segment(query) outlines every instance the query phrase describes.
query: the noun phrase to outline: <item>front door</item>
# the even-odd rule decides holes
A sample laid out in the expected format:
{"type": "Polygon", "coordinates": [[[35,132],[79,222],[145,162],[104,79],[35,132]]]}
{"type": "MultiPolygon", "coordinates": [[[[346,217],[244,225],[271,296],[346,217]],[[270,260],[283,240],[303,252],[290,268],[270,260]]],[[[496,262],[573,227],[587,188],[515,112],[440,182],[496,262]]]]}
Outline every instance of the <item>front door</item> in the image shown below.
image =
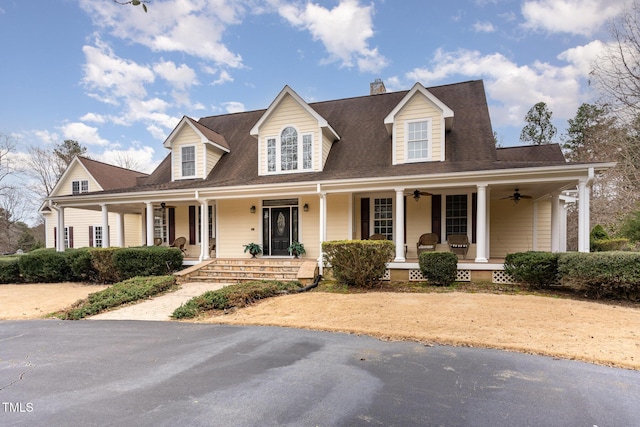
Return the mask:
{"type": "Polygon", "coordinates": [[[282,208],[271,208],[271,254],[276,256],[281,255],[289,255],[288,248],[291,243],[291,207],[284,207],[282,208]]]}

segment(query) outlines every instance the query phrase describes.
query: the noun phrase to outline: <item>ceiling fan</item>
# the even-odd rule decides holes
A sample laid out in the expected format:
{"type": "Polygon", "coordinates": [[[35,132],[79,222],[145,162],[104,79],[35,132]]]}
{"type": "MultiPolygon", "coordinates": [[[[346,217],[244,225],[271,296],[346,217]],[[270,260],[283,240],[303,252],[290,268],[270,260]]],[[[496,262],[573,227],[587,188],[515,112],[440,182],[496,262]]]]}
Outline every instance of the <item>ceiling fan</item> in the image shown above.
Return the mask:
{"type": "Polygon", "coordinates": [[[519,201],[523,199],[532,199],[533,197],[528,195],[524,195],[520,193],[518,188],[515,188],[513,195],[501,198],[504,199],[509,199],[513,200],[516,205],[519,201]]]}
{"type": "Polygon", "coordinates": [[[434,194],[425,191],[421,191],[417,189],[412,192],[405,195],[411,195],[417,202],[419,200],[421,196],[431,196],[434,194]]]}

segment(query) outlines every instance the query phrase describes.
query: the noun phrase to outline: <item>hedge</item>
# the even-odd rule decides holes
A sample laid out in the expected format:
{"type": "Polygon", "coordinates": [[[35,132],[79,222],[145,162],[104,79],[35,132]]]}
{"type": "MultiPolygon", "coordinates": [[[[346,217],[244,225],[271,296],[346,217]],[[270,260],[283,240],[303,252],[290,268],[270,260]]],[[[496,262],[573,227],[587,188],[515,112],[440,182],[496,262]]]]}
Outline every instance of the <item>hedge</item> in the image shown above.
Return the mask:
{"type": "Polygon", "coordinates": [[[517,281],[540,287],[546,287],[557,283],[559,278],[558,271],[558,254],[549,252],[530,251],[508,254],[505,258],[504,271],[517,281]]]}
{"type": "Polygon", "coordinates": [[[183,255],[180,249],[176,248],[155,247],[144,247],[126,248],[118,250],[113,253],[113,264],[115,268],[119,273],[121,279],[127,279],[138,275],[145,276],[154,276],[167,274],[181,268],[183,261],[183,255]]]}
{"type": "Polygon", "coordinates": [[[560,254],[558,262],[558,270],[564,283],[575,286],[584,287],[589,294],[598,298],[611,297],[636,301],[640,300],[640,252],[597,252],[595,253],[566,253],[560,254]]]}
{"type": "Polygon", "coordinates": [[[38,249],[20,257],[19,262],[20,273],[24,281],[32,283],[43,282],[59,282],[68,281],[72,275],[68,262],[68,256],[63,252],[58,252],[54,249],[38,249]]]}
{"type": "Polygon", "coordinates": [[[19,260],[18,258],[11,258],[7,259],[0,259],[0,283],[6,284],[7,283],[19,283],[23,280],[20,275],[19,260]]]}
{"type": "Polygon", "coordinates": [[[345,240],[343,241],[326,241],[322,243],[322,249],[325,254],[325,260],[331,266],[334,278],[340,283],[352,286],[370,288],[379,283],[386,271],[386,264],[394,258],[395,246],[392,241],[384,240],[345,240]]]}
{"type": "Polygon", "coordinates": [[[458,259],[457,255],[451,252],[422,252],[419,256],[419,266],[423,276],[427,279],[428,283],[434,285],[449,286],[455,282],[457,275],[457,265],[458,259]]]}

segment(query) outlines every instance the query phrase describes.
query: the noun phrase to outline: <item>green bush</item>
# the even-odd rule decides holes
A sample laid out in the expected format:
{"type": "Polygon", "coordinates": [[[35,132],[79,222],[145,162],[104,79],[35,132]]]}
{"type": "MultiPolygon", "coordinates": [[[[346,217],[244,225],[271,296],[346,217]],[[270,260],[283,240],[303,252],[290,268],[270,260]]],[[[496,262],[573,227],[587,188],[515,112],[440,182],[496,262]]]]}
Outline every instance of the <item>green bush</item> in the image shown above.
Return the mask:
{"type": "Polygon", "coordinates": [[[69,280],[76,281],[94,282],[96,279],[97,273],[92,266],[91,255],[89,248],[83,248],[81,249],[67,249],[64,253],[67,265],[70,271],[69,280]]]}
{"type": "Polygon", "coordinates": [[[455,253],[449,252],[422,252],[419,256],[419,263],[420,269],[423,275],[427,280],[429,284],[443,286],[448,286],[455,282],[457,275],[457,265],[458,259],[455,253]]]}
{"type": "Polygon", "coordinates": [[[615,239],[607,239],[599,240],[599,239],[591,241],[591,251],[594,252],[615,251],[630,250],[629,239],[625,238],[617,238],[615,239]]]}
{"type": "Polygon", "coordinates": [[[90,250],[91,258],[91,265],[96,273],[96,281],[100,283],[115,283],[121,281],[120,273],[116,267],[113,258],[115,252],[121,250],[120,248],[96,248],[90,250]]]}
{"type": "Polygon", "coordinates": [[[506,255],[504,266],[505,272],[519,282],[523,282],[538,287],[545,287],[557,283],[558,279],[558,254],[549,252],[544,252],[530,251],[510,254],[506,255]]]}
{"type": "Polygon", "coordinates": [[[58,317],[67,320],[77,320],[89,316],[97,314],[103,311],[129,303],[148,298],[173,288],[176,284],[176,280],[174,276],[156,276],[152,277],[135,277],[113,285],[103,290],[89,295],[86,299],[78,301],[72,308],[64,312],[58,313],[58,317]]]}
{"type": "Polygon", "coordinates": [[[19,260],[18,258],[10,258],[6,259],[0,259],[0,283],[6,284],[7,283],[19,283],[23,280],[20,275],[19,260]]]}
{"type": "Polygon", "coordinates": [[[136,276],[153,276],[169,274],[179,269],[183,263],[183,255],[181,250],[177,248],[172,248],[154,246],[150,247],[140,247],[119,249],[113,253],[112,262],[121,279],[126,279],[136,276]]]}
{"type": "Polygon", "coordinates": [[[611,297],[636,301],[640,299],[640,253],[634,252],[597,252],[595,253],[564,253],[560,255],[558,262],[558,271],[562,278],[563,283],[585,289],[589,294],[598,298],[611,297]]]}
{"type": "Polygon", "coordinates": [[[19,263],[20,273],[25,281],[30,283],[43,282],[62,282],[70,280],[72,274],[67,261],[67,257],[64,252],[58,252],[54,249],[39,249],[19,257],[19,263]]]}
{"type": "Polygon", "coordinates": [[[301,284],[298,282],[262,281],[257,281],[228,286],[215,291],[209,291],[199,296],[193,298],[180,306],[173,312],[172,317],[178,319],[193,318],[204,312],[212,310],[226,310],[232,308],[240,308],[251,304],[256,301],[267,298],[279,295],[287,292],[300,290],[301,284]]]}
{"type": "Polygon", "coordinates": [[[386,271],[386,264],[394,258],[395,244],[387,240],[346,240],[344,241],[327,241],[322,243],[322,249],[325,254],[325,261],[331,266],[334,278],[340,283],[352,286],[370,288],[379,283],[386,271]]]}

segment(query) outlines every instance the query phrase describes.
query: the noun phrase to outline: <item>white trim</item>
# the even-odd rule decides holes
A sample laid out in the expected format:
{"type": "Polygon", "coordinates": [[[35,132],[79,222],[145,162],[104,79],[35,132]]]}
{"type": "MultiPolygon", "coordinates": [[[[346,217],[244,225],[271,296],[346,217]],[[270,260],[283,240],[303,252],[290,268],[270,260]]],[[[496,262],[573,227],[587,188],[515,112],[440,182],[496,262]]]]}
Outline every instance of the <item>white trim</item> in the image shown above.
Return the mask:
{"type": "Polygon", "coordinates": [[[179,177],[175,177],[176,180],[183,179],[191,179],[198,178],[198,148],[196,144],[183,144],[185,145],[180,145],[179,150],[179,154],[180,156],[178,165],[179,169],[179,177]],[[194,148],[194,175],[184,175],[183,164],[183,157],[184,155],[183,150],[186,148],[194,148]]]}
{"type": "Polygon", "coordinates": [[[78,158],[78,156],[75,156],[59,179],[55,186],[53,188],[50,194],[50,197],[56,197],[54,196],[68,176],[74,168],[76,163],[80,165],[80,166],[86,173],[96,184],[98,187],[98,191],[102,191],[104,190],[100,184],[95,178],[87,169],[78,158]]]}
{"type": "Polygon", "coordinates": [[[229,149],[214,142],[207,138],[195,125],[192,119],[187,116],[183,116],[183,117],[167,138],[163,144],[164,148],[172,148],[173,144],[184,126],[187,125],[199,136],[201,143],[205,144],[209,144],[227,153],[231,151],[229,149]]]}
{"type": "Polygon", "coordinates": [[[300,132],[297,126],[292,124],[288,124],[281,127],[278,135],[271,135],[264,137],[261,141],[264,150],[259,149],[260,156],[264,152],[265,156],[264,160],[259,157],[259,173],[261,163],[265,173],[259,174],[263,176],[296,173],[305,173],[314,171],[314,165],[315,147],[321,145],[321,141],[317,144],[316,132],[300,132]],[[282,134],[286,128],[293,128],[297,135],[297,168],[289,170],[282,170],[282,134]],[[312,157],[311,162],[311,168],[304,169],[304,136],[311,136],[312,149],[311,152],[312,157]],[[275,171],[269,171],[269,157],[268,146],[269,140],[275,140],[275,171]]]}
{"type": "Polygon", "coordinates": [[[442,128],[449,130],[451,126],[454,113],[448,106],[441,101],[421,84],[418,81],[412,88],[388,115],[384,120],[384,123],[388,128],[395,123],[395,117],[416,93],[420,93],[430,101],[441,113],[443,118],[447,124],[442,128]],[[449,119],[447,123],[446,119],[449,119]]]}

